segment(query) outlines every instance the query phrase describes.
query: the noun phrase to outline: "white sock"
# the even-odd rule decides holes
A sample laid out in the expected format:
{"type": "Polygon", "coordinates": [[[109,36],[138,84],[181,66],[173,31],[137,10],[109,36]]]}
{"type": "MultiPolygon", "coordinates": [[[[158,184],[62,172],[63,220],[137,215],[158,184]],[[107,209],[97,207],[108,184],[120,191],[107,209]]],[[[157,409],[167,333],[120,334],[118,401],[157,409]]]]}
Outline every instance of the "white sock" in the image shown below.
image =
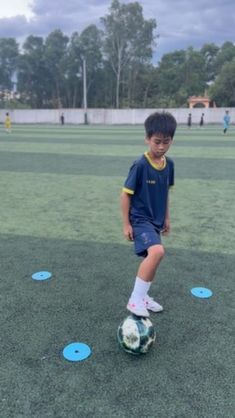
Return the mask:
{"type": "Polygon", "coordinates": [[[135,282],[134,288],[133,291],[131,295],[131,300],[138,301],[143,300],[148,292],[151,285],[151,282],[147,282],[137,276],[135,282]]]}

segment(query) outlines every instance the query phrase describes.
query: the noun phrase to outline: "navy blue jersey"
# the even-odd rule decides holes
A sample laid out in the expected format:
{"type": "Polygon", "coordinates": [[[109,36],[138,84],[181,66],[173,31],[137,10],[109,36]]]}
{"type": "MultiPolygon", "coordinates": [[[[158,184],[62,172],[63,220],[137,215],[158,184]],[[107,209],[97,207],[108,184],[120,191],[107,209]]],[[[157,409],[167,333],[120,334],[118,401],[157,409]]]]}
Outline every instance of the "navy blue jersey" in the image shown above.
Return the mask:
{"type": "Polygon", "coordinates": [[[129,173],[124,185],[123,191],[131,195],[130,220],[132,224],[136,222],[147,221],[153,224],[159,231],[163,228],[165,220],[167,205],[169,187],[174,185],[174,162],[169,158],[164,156],[164,165],[160,168],[155,165],[150,158],[147,152],[144,155],[134,162],[130,169],[129,173]]]}

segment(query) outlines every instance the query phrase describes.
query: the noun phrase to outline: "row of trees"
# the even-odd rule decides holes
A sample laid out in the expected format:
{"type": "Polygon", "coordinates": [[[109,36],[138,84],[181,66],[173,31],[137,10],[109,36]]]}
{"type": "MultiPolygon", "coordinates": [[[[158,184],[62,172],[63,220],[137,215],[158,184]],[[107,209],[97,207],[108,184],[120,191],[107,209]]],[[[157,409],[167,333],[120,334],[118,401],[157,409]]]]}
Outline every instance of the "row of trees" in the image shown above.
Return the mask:
{"type": "Polygon", "coordinates": [[[199,51],[190,47],[186,50],[178,50],[163,56],[158,66],[154,66],[152,62],[154,52],[157,47],[155,31],[157,26],[155,19],[144,20],[142,6],[137,2],[122,5],[118,0],[113,0],[107,15],[101,18],[101,29],[94,25],[90,25],[80,33],[76,32],[69,37],[60,30],[53,31],[46,38],[30,35],[25,41],[21,49],[14,38],[0,38],[0,95],[0,105],[5,106],[3,95],[4,89],[12,90],[15,86],[20,94],[19,99],[13,101],[13,106],[22,106],[34,108],[80,107],[83,105],[82,64],[85,58],[87,71],[87,98],[89,107],[178,107],[187,106],[188,96],[204,94],[205,89],[218,106],[235,106],[235,45],[231,42],[226,42],[220,47],[214,44],[205,44],[199,51]]]}

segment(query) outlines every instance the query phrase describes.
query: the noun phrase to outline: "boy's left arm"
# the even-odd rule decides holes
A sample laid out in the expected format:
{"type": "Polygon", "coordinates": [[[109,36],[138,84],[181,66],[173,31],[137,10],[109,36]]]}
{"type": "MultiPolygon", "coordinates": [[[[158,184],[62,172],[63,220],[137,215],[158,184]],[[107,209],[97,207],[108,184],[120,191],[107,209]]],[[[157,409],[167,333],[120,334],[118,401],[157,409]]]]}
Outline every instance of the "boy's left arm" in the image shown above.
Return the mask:
{"type": "Polygon", "coordinates": [[[170,230],[170,222],[169,205],[169,196],[167,200],[167,204],[165,220],[162,232],[163,235],[165,235],[169,234],[170,230]]]}

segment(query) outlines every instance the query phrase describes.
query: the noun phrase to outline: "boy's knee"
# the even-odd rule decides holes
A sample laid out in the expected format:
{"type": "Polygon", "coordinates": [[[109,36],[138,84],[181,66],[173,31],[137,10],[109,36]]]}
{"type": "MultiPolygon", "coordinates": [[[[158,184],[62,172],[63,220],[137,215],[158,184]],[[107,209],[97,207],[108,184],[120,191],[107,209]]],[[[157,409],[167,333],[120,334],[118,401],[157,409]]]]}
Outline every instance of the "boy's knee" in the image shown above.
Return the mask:
{"type": "Polygon", "coordinates": [[[148,254],[152,256],[154,256],[159,259],[159,258],[162,259],[164,257],[165,251],[163,246],[161,245],[153,245],[155,246],[150,247],[148,251],[148,254]]]}

